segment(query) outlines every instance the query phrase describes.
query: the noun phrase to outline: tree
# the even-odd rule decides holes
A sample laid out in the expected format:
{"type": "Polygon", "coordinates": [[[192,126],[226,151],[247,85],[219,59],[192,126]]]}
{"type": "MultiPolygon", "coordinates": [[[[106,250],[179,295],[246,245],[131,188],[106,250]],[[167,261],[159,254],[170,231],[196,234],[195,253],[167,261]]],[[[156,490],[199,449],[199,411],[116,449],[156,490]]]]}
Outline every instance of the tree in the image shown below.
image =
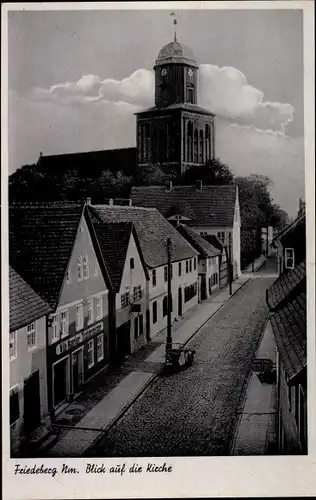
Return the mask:
{"type": "Polygon", "coordinates": [[[163,185],[167,180],[171,180],[173,176],[166,174],[158,164],[149,164],[147,165],[138,166],[136,170],[136,174],[135,179],[136,185],[144,186],[155,185],[163,185]]]}
{"type": "Polygon", "coordinates": [[[220,161],[218,158],[213,158],[215,159],[208,160],[205,165],[197,166],[193,166],[185,171],[179,179],[179,183],[183,185],[188,184],[195,184],[197,180],[201,180],[205,185],[223,185],[230,184],[234,181],[234,177],[228,166],[220,161]]]}

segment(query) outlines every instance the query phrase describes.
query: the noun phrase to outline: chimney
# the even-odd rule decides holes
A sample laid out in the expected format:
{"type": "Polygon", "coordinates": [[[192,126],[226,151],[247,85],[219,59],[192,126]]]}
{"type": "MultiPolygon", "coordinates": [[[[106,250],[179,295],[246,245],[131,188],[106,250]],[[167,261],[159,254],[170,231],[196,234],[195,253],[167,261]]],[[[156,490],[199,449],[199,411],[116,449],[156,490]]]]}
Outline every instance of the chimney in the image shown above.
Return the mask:
{"type": "Polygon", "coordinates": [[[200,192],[201,192],[203,187],[202,182],[202,180],[197,180],[196,183],[196,190],[200,192]]]}
{"type": "Polygon", "coordinates": [[[167,192],[171,192],[172,190],[172,181],[166,181],[165,184],[165,191],[167,192]]]}
{"type": "Polygon", "coordinates": [[[88,197],[86,200],[86,205],[91,205],[91,197],[88,197]]]}
{"type": "Polygon", "coordinates": [[[128,206],[132,206],[132,200],[130,197],[129,200],[128,206]]]}
{"type": "Polygon", "coordinates": [[[109,200],[109,205],[112,206],[113,204],[113,200],[111,197],[109,200]]]}

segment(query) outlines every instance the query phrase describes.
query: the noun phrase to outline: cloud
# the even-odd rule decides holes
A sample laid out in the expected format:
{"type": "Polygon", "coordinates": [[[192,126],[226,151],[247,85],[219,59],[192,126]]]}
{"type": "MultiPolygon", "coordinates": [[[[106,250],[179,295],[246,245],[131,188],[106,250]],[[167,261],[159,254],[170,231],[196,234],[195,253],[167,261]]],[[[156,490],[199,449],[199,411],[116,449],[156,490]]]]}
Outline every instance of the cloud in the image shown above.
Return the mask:
{"type": "MultiPolygon", "coordinates": [[[[219,116],[230,118],[238,123],[252,125],[258,129],[278,131],[285,133],[287,125],[294,120],[294,109],[292,105],[287,103],[264,101],[264,95],[261,91],[248,84],[245,75],[237,69],[232,67],[220,67],[208,64],[201,64],[199,70],[199,101],[202,106],[219,116]]],[[[132,106],[137,110],[145,108],[153,104],[154,90],[154,73],[145,69],[138,69],[129,76],[121,80],[109,79],[101,80],[97,75],[84,75],[76,82],[69,82],[52,85],[49,89],[35,89],[32,96],[33,99],[53,101],[62,105],[78,105],[86,103],[97,103],[102,102],[132,106]]]]}

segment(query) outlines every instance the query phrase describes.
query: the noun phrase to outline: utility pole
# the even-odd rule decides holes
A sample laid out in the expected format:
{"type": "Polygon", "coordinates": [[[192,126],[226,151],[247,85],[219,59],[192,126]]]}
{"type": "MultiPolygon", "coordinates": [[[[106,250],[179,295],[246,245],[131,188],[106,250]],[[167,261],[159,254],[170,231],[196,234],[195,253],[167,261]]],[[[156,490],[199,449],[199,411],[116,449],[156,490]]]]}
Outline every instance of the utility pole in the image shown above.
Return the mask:
{"type": "Polygon", "coordinates": [[[251,230],[252,234],[252,272],[254,272],[254,249],[255,245],[254,244],[255,234],[255,230],[253,229],[251,230]]]}
{"type": "Polygon", "coordinates": [[[232,295],[232,280],[233,276],[232,263],[232,256],[231,241],[229,241],[229,252],[228,250],[229,258],[228,256],[229,264],[229,295],[232,295]]]}
{"type": "Polygon", "coordinates": [[[167,330],[166,349],[171,349],[172,347],[171,321],[172,303],[172,291],[171,287],[172,275],[171,250],[172,242],[171,238],[167,238],[167,267],[168,271],[167,276],[168,294],[167,299],[167,330]]]}

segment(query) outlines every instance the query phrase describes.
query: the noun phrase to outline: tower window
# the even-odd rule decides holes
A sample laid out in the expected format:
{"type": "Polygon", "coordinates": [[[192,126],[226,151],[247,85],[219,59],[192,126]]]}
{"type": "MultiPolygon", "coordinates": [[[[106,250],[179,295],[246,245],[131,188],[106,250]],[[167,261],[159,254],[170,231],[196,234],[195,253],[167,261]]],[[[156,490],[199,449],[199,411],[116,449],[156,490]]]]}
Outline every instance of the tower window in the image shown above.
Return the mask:
{"type": "Polygon", "coordinates": [[[187,101],[188,103],[192,103],[193,105],[194,101],[194,89],[192,88],[188,88],[187,91],[187,101]]]}

